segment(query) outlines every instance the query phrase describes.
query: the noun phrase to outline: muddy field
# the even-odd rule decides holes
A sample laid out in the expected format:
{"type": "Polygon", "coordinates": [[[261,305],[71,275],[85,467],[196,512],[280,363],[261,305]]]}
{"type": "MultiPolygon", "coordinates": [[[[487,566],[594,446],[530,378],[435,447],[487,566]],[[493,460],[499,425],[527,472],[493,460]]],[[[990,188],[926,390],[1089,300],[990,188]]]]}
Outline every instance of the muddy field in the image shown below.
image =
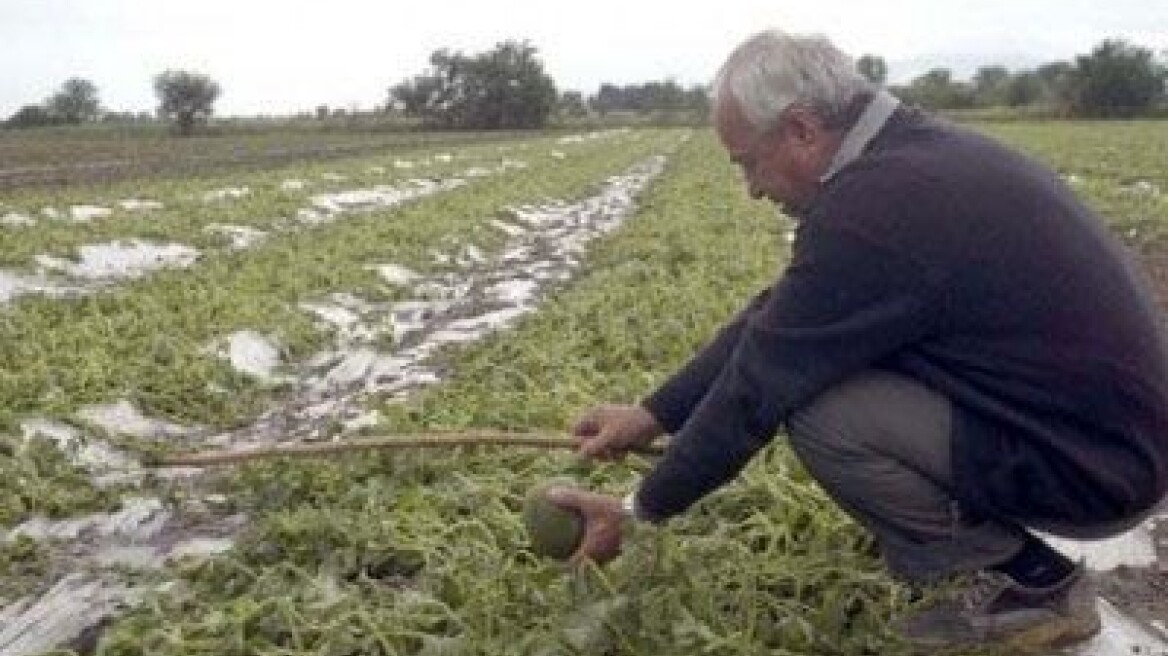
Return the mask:
{"type": "Polygon", "coordinates": [[[51,187],[102,184],[134,179],[199,175],[230,169],[255,170],[308,161],[324,161],[391,151],[401,153],[443,144],[452,148],[482,142],[523,139],[523,135],[504,132],[422,132],[408,129],[365,131],[304,127],[297,129],[222,128],[187,138],[176,138],[163,127],[112,127],[80,129],[0,130],[0,192],[36,186],[51,187]]]}
{"type": "MultiPolygon", "coordinates": [[[[665,530],[639,531],[625,556],[605,570],[570,573],[529,553],[518,512],[527,489],[545,478],[568,476],[591,488],[619,493],[631,486],[647,462],[588,466],[565,455],[493,448],[423,453],[372,452],[311,461],[259,461],[227,469],[151,468],[159,453],[468,429],[559,434],[577,410],[600,400],[636,399],[680,364],[750,292],[770,280],[789,240],[790,224],[743,194],[736,173],[704,130],[619,130],[462,145],[424,145],[357,157],[209,173],[198,177],[11,191],[0,196],[0,481],[4,537],[0,544],[0,655],[37,654],[56,647],[110,654],[334,653],[437,654],[701,653],[902,654],[887,622],[906,602],[907,592],[886,576],[867,538],[828,501],[779,441],[735,482],[665,530]]],[[[1168,249],[1161,248],[1168,160],[1116,156],[1116,144],[1147,144],[1146,126],[1117,124],[1114,131],[1041,124],[988,127],[1051,162],[1138,252],[1168,307],[1168,249]]],[[[1085,656],[1168,655],[1168,508],[1128,535],[1104,543],[1062,545],[1086,559],[1101,589],[1105,629],[1097,639],[1069,653],[1085,656]]]]}

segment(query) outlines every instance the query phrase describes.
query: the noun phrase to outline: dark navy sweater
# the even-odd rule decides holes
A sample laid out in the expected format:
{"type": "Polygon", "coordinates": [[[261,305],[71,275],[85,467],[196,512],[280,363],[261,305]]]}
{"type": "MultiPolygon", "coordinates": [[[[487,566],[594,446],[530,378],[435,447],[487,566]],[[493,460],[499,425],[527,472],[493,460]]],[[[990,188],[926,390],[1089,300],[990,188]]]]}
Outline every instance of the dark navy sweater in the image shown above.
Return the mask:
{"type": "Polygon", "coordinates": [[[967,513],[1014,521],[1043,520],[1089,524],[1123,518],[1154,505],[1168,489],[1168,362],[1158,312],[1137,269],[1096,218],[1050,170],[986,138],[901,107],[859,157],[828,180],[798,224],[790,262],[777,282],[759,295],[679,372],[643,402],[673,437],[670,448],[638,490],[638,510],[660,520],[683,511],[702,496],[735,476],[795,411],[825,389],[866,367],[905,373],[947,396],[954,406],[952,452],[958,499],[967,513]]]}

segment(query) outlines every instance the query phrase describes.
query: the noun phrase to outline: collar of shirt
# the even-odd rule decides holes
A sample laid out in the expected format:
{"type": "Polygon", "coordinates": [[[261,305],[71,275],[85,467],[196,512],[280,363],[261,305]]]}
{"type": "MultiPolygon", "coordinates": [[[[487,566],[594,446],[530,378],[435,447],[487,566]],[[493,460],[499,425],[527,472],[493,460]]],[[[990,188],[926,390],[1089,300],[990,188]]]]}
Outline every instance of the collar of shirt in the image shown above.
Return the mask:
{"type": "Polygon", "coordinates": [[[901,102],[888,91],[881,89],[876,93],[854,125],[849,129],[834,156],[827,170],[820,178],[820,182],[826,182],[847,165],[857,159],[868,144],[880,131],[901,102]]]}

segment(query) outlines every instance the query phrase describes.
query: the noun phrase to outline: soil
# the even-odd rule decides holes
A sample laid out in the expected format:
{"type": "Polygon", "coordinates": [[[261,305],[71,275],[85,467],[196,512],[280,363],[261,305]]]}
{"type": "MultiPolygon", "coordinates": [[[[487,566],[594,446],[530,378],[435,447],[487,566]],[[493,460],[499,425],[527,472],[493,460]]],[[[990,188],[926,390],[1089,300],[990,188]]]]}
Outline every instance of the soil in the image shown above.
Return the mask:
{"type": "MultiPolygon", "coordinates": [[[[1155,563],[1141,567],[1122,566],[1099,574],[1097,584],[1101,595],[1130,617],[1139,621],[1155,635],[1160,635],[1168,642],[1168,500],[1161,507],[1158,519],[1153,520],[1152,540],[1157,558],[1155,563]]],[[[1168,313],[1168,238],[1159,238],[1133,247],[1151,283],[1152,289],[1161,307],[1168,313]]]]}

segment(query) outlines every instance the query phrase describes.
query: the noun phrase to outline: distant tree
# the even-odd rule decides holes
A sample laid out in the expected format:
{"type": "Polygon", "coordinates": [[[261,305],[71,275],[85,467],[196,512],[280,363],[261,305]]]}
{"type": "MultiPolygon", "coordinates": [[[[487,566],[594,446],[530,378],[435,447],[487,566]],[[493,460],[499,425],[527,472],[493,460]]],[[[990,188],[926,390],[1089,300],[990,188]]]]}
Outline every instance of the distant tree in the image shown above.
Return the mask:
{"type": "Polygon", "coordinates": [[[867,54],[860,57],[857,61],[857,69],[864,77],[873,82],[879,84],[883,84],[887,81],[888,69],[887,64],[883,58],[875,55],[867,54]]]}
{"type": "Polygon", "coordinates": [[[167,70],[154,78],[154,89],[160,101],[158,111],[160,116],[176,125],[180,134],[187,135],[192,133],[196,124],[207,120],[213,114],[213,105],[220,93],[220,86],[206,75],[180,70],[167,70]]]}
{"type": "Polygon", "coordinates": [[[708,114],[710,102],[708,92],[704,86],[697,85],[684,90],[675,80],[665,80],[620,86],[610,83],[602,83],[596,94],[589,99],[588,104],[593,110],[602,115],[613,111],[632,112],[643,114],[680,111],[689,112],[699,118],[708,114]]]}
{"type": "Polygon", "coordinates": [[[45,108],[52,114],[60,118],[62,122],[73,124],[96,120],[99,116],[101,111],[97,88],[95,84],[88,80],[81,78],[72,78],[63,83],[60,89],[45,102],[45,108]]]}
{"type": "Polygon", "coordinates": [[[400,107],[405,114],[413,116],[424,117],[431,111],[437,113],[441,108],[437,106],[445,85],[441,77],[435,74],[422,74],[400,83],[390,89],[390,103],[400,107]]]}
{"type": "Polygon", "coordinates": [[[953,79],[951,70],[946,68],[935,68],[917,77],[907,86],[896,90],[906,101],[933,109],[959,109],[968,108],[973,105],[973,92],[969,85],[953,79]]]}
{"type": "Polygon", "coordinates": [[[697,118],[704,121],[709,115],[711,103],[707,87],[700,85],[693,85],[686,93],[685,107],[689,110],[695,112],[697,118]]]}
{"type": "Polygon", "coordinates": [[[1006,96],[1011,78],[1010,73],[1006,67],[999,65],[990,65],[979,67],[972,78],[974,101],[980,106],[997,106],[1005,104],[1006,96]]]}
{"type": "Polygon", "coordinates": [[[1070,113],[1074,97],[1074,84],[1075,68],[1071,63],[1064,61],[1053,61],[1038,67],[1035,71],[1042,85],[1041,98],[1040,102],[1044,104],[1057,109],[1064,114],[1070,113]]]}
{"type": "Polygon", "coordinates": [[[1072,74],[1073,90],[1072,108],[1075,114],[1083,116],[1106,117],[1133,116],[1145,112],[1157,103],[1164,92],[1165,70],[1155,62],[1152,51],[1118,39],[1110,39],[1102,42],[1088,55],[1079,56],[1072,74]]]}
{"type": "Polygon", "coordinates": [[[587,115],[589,110],[583,95],[580,91],[569,90],[561,93],[557,103],[557,113],[562,116],[578,118],[587,115]]]}
{"type": "Polygon", "coordinates": [[[25,105],[5,121],[5,125],[9,127],[22,128],[45,126],[59,124],[62,120],[52,113],[42,105],[25,105]]]}
{"type": "Polygon", "coordinates": [[[544,70],[542,62],[536,57],[537,49],[526,42],[509,40],[498,44],[490,51],[471,56],[442,49],[431,54],[429,70],[390,88],[390,101],[401,105],[407,114],[421,116],[427,124],[439,127],[489,129],[538,128],[544,126],[554,108],[558,97],[554,81],[544,70]]]}
{"type": "Polygon", "coordinates": [[[133,123],[138,119],[134,112],[127,111],[108,111],[101,114],[100,122],[108,124],[122,124],[133,123]]]}
{"type": "Polygon", "coordinates": [[[326,104],[321,104],[316,107],[315,112],[315,117],[319,120],[326,120],[329,116],[329,106],[326,104]]]}
{"type": "Polygon", "coordinates": [[[1043,81],[1036,71],[1022,71],[1012,75],[1006,85],[1004,100],[1006,105],[1012,107],[1018,107],[1034,105],[1040,102],[1043,96],[1043,81]]]}

